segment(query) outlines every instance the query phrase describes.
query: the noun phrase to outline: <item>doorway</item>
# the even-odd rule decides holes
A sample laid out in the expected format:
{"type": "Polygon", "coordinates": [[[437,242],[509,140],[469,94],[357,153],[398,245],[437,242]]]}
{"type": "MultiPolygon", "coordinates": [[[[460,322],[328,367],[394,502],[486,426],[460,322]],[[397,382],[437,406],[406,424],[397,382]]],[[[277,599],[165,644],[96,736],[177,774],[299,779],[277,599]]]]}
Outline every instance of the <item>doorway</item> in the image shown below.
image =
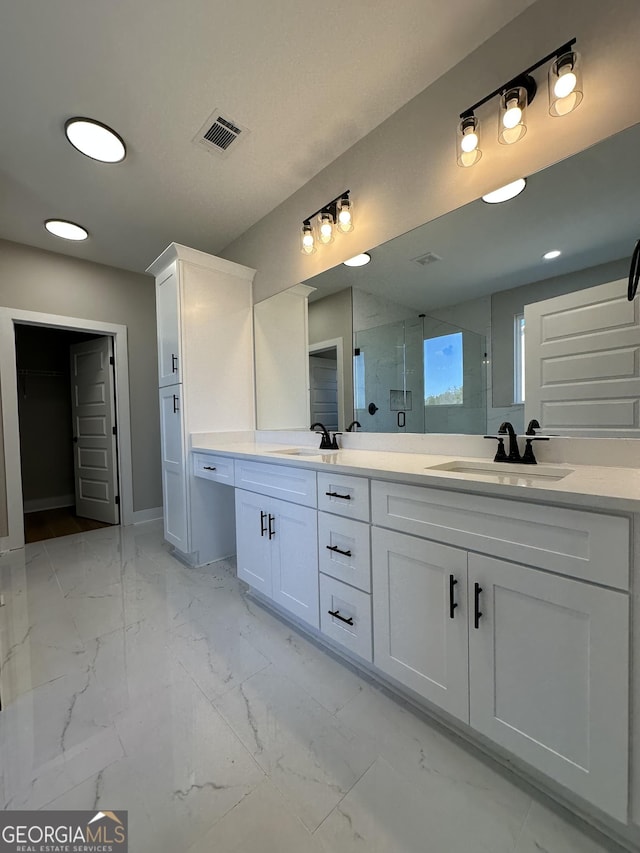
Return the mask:
{"type": "MultiPolygon", "coordinates": [[[[115,382],[113,396],[113,413],[117,436],[117,451],[114,469],[118,481],[120,524],[134,524],[131,439],[128,363],[127,328],[123,325],[11,308],[0,308],[0,386],[2,421],[2,449],[4,453],[6,493],[0,488],[0,551],[24,547],[25,542],[20,431],[18,412],[19,392],[15,344],[15,328],[19,324],[85,333],[90,338],[108,336],[113,348],[115,382]]],[[[46,423],[42,422],[43,443],[47,440],[46,423]]],[[[95,489],[105,488],[93,485],[95,489]]],[[[86,345],[81,342],[75,346],[86,345]]]]}
{"type": "Polygon", "coordinates": [[[119,523],[117,476],[117,437],[114,431],[113,341],[111,336],[101,336],[64,329],[15,323],[15,333],[21,470],[25,539],[27,543],[111,525],[119,523]]]}
{"type": "Polygon", "coordinates": [[[344,398],[343,345],[341,339],[334,339],[311,344],[308,348],[309,370],[309,388],[310,424],[320,422],[330,431],[345,430],[344,398]]]}

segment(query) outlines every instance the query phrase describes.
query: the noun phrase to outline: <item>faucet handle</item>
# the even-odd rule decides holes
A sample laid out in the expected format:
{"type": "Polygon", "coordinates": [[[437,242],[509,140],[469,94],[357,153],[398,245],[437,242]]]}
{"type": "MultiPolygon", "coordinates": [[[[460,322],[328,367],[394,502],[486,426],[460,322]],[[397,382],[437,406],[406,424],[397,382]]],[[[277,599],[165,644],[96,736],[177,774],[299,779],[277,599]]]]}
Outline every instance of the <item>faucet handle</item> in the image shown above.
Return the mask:
{"type": "Polygon", "coordinates": [[[334,434],[333,432],[330,448],[336,450],[340,449],[340,448],[337,442],[337,437],[338,435],[342,435],[342,432],[335,432],[334,434]]]}
{"type": "Polygon", "coordinates": [[[493,439],[498,441],[498,447],[493,461],[498,462],[504,462],[508,461],[504,445],[504,439],[502,435],[485,435],[484,438],[487,439],[493,439]]]}

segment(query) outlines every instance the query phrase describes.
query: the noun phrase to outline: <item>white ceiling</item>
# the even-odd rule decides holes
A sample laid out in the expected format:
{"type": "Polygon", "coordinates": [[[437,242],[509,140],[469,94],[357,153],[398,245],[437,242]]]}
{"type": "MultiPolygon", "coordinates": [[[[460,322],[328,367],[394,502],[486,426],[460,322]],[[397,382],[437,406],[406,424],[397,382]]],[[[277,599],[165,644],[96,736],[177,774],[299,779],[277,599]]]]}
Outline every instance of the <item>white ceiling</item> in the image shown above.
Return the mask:
{"type": "Polygon", "coordinates": [[[371,250],[371,263],[357,269],[339,265],[305,282],[317,289],[312,300],[352,286],[405,305],[419,313],[458,303],[631,256],[635,242],[640,236],[637,182],[629,178],[637,173],[640,144],[640,125],[636,125],[530,177],[524,192],[513,200],[493,206],[477,200],[371,250]],[[424,267],[414,261],[431,251],[442,259],[424,267]],[[543,261],[542,254],[559,248],[563,255],[554,261],[543,261]]]}
{"type": "Polygon", "coordinates": [[[373,0],[325,0],[321,3],[302,3],[297,0],[237,0],[223,4],[217,0],[60,0],[38,3],[27,0],[0,0],[0,116],[0,237],[140,272],[173,240],[216,254],[308,181],[313,176],[531,4],[534,0],[373,0]],[[67,143],[62,132],[65,120],[74,115],[90,116],[114,127],[126,141],[129,155],[121,165],[102,165],[85,158],[67,143]],[[252,131],[225,160],[205,152],[191,141],[215,108],[252,131]],[[42,221],[54,217],[66,218],[88,227],[92,238],[83,244],[71,244],[48,235],[42,221]]]}

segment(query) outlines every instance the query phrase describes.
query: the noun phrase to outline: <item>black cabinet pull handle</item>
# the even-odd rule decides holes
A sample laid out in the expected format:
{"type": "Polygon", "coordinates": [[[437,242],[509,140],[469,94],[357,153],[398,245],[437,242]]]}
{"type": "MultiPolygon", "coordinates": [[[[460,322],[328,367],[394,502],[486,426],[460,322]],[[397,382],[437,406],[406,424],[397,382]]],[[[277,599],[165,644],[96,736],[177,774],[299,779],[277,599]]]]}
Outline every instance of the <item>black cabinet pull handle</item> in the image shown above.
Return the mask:
{"type": "Polygon", "coordinates": [[[265,522],[268,514],[263,511],[261,511],[260,516],[261,532],[261,536],[264,536],[267,532],[267,528],[265,522]]]}
{"type": "Polygon", "coordinates": [[[458,582],[451,573],[449,577],[449,614],[451,619],[454,619],[454,610],[459,605],[455,601],[454,589],[458,582]]]}
{"type": "Polygon", "coordinates": [[[268,519],[268,538],[271,539],[275,536],[275,524],[274,526],[275,519],[274,515],[269,514],[268,519]]]}
{"type": "Polygon", "coordinates": [[[352,617],[346,618],[341,615],[340,614],[338,609],[335,611],[328,610],[329,615],[330,615],[351,626],[355,625],[352,617]]]}
{"type": "Polygon", "coordinates": [[[351,495],[344,495],[334,492],[325,492],[326,496],[328,496],[347,500],[351,500],[351,495]]]}
{"type": "Polygon", "coordinates": [[[172,357],[172,373],[176,373],[178,369],[178,359],[177,355],[173,354],[172,353],[171,359],[172,357]]]}
{"type": "Polygon", "coordinates": [[[399,411],[397,417],[397,424],[398,428],[404,428],[406,424],[406,416],[404,411],[399,411]]]}
{"type": "Polygon", "coordinates": [[[217,467],[213,466],[203,466],[204,470],[213,471],[215,471],[217,467]]]}
{"type": "Polygon", "coordinates": [[[327,545],[326,548],[327,549],[345,556],[351,557],[352,555],[351,550],[342,550],[337,546],[333,546],[327,545]]]}
{"type": "Polygon", "coordinates": [[[174,394],[173,397],[173,413],[175,413],[179,412],[179,398],[178,396],[174,394]]]}
{"type": "Polygon", "coordinates": [[[474,585],[474,628],[477,629],[479,628],[479,621],[483,614],[479,609],[480,603],[480,595],[483,591],[482,587],[476,582],[474,585]]]}

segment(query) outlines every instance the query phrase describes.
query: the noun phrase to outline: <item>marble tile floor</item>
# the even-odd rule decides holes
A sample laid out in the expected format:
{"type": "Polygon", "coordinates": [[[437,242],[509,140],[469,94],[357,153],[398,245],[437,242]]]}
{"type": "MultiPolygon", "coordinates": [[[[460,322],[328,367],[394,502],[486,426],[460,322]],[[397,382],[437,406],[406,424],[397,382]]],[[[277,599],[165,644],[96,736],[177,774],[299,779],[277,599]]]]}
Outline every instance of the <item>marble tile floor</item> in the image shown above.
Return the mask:
{"type": "Polygon", "coordinates": [[[0,802],[5,809],[128,809],[131,853],[351,853],[612,853],[615,845],[549,808],[477,756],[247,598],[230,562],[220,562],[198,570],[188,569],[170,556],[158,522],[127,528],[115,527],[39,542],[0,558],[0,588],[6,604],[0,608],[0,802]]]}

